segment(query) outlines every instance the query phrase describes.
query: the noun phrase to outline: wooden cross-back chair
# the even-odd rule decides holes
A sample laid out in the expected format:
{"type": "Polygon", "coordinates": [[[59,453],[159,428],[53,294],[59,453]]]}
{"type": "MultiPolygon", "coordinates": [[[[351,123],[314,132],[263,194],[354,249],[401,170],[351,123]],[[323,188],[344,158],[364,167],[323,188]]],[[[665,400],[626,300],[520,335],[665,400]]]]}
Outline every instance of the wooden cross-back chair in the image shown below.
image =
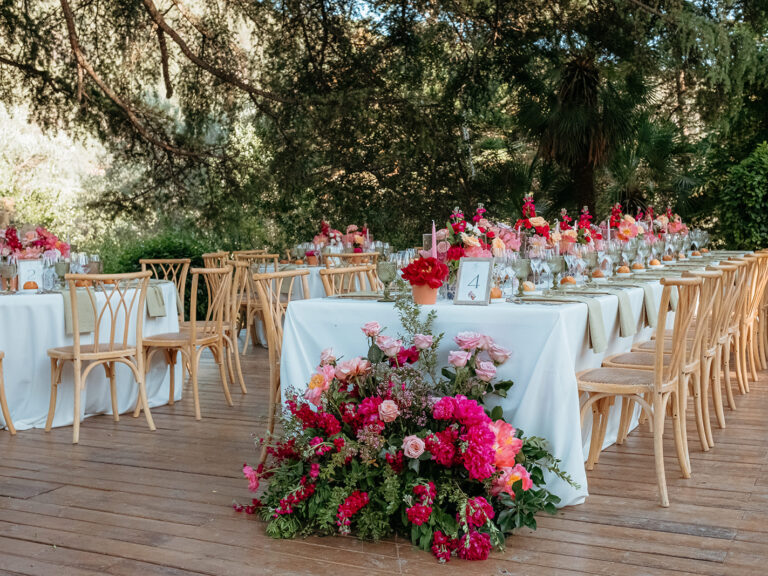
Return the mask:
{"type": "Polygon", "coordinates": [[[377,264],[380,254],[377,252],[369,252],[367,253],[330,253],[324,254],[324,264],[326,268],[341,267],[362,266],[372,264],[377,264]]]}
{"type": "Polygon", "coordinates": [[[247,249],[243,250],[237,250],[232,252],[232,257],[237,260],[239,256],[254,254],[265,254],[268,252],[267,249],[247,249]]]}
{"type": "Polygon", "coordinates": [[[66,274],[65,279],[68,285],[72,314],[73,345],[49,349],[47,353],[51,360],[51,396],[45,431],[50,431],[54,417],[58,387],[61,383],[63,369],[66,363],[72,362],[74,366],[74,410],[73,443],[79,443],[81,394],[91,370],[101,365],[110,383],[113,419],[119,422],[119,413],[116,384],[116,364],[124,364],[130,368],[139,387],[137,404],[145,409],[146,420],[151,430],[156,430],[148,405],[146,391],[144,357],[142,352],[146,294],[151,272],[145,271],[137,273],[106,275],[84,274],[66,274]],[[80,332],[81,320],[78,304],[78,292],[86,297],[80,299],[93,314],[94,324],[92,343],[82,343],[80,332]],[[135,330],[135,338],[132,337],[132,326],[135,330]]]}
{"type": "MultiPolygon", "coordinates": [[[[268,345],[270,368],[268,418],[268,434],[273,434],[275,422],[275,415],[280,395],[280,365],[283,335],[283,321],[286,309],[291,300],[301,299],[296,291],[297,285],[296,280],[300,279],[303,299],[309,298],[309,287],[308,282],[309,270],[303,269],[253,275],[254,288],[262,309],[268,345]]],[[[262,459],[266,456],[266,452],[262,452],[262,459]]]]}
{"type": "Polygon", "coordinates": [[[737,273],[743,276],[740,295],[735,307],[730,331],[734,338],[735,347],[734,358],[736,365],[736,375],[741,395],[749,392],[749,353],[747,349],[750,344],[753,321],[751,317],[753,299],[759,279],[760,259],[751,253],[739,258],[734,257],[729,259],[727,263],[741,263],[744,267],[737,273]]]}
{"type": "Polygon", "coordinates": [[[184,322],[184,301],[186,290],[186,282],[191,261],[188,257],[183,259],[142,259],[139,261],[143,271],[150,270],[154,278],[162,280],[172,281],[176,288],[179,305],[179,321],[184,322]]]}
{"type": "Polygon", "coordinates": [[[749,288],[746,300],[741,332],[743,363],[746,368],[745,375],[756,383],[758,368],[763,368],[758,341],[758,322],[761,306],[764,298],[766,283],[768,279],[768,253],[760,251],[744,257],[754,262],[753,270],[750,276],[749,288]]]}
{"type": "Polygon", "coordinates": [[[368,290],[373,291],[378,290],[379,284],[376,274],[376,266],[371,264],[351,267],[322,269],[319,272],[326,296],[332,296],[359,291],[364,291],[368,290]]]}
{"type": "MultiPolygon", "coordinates": [[[[230,294],[232,279],[232,266],[221,268],[191,268],[191,301],[189,321],[182,326],[178,332],[155,335],[144,339],[144,348],[148,367],[154,355],[167,350],[173,354],[180,353],[188,365],[192,384],[196,419],[201,420],[198,384],[198,375],[200,358],[206,347],[211,351],[218,366],[222,385],[226,401],[229,406],[233,405],[227,381],[224,364],[225,347],[224,336],[225,327],[229,317],[230,294]],[[204,286],[202,292],[205,296],[207,303],[206,313],[202,318],[198,318],[198,289],[201,278],[204,286]]],[[[134,411],[134,417],[138,416],[141,406],[137,405],[134,411]]]]}
{"type": "Polygon", "coordinates": [[[731,337],[729,333],[729,325],[740,291],[738,272],[739,267],[733,263],[724,263],[719,265],[709,266],[706,270],[716,270],[722,272],[722,279],[719,294],[715,301],[710,331],[705,346],[704,354],[711,359],[714,354],[709,375],[712,382],[711,386],[713,402],[716,417],[720,428],[725,428],[725,417],[723,408],[721,372],[724,372],[726,387],[726,398],[729,406],[732,410],[736,409],[730,382],[730,367],[729,362],[731,337]]]}
{"type": "Polygon", "coordinates": [[[224,341],[227,357],[228,374],[234,386],[236,376],[242,393],[246,395],[247,389],[243,377],[237,340],[239,332],[240,317],[243,312],[242,303],[246,302],[253,289],[253,282],[251,277],[250,264],[244,260],[229,260],[228,264],[233,270],[231,292],[224,332],[224,341]],[[233,371],[233,356],[235,369],[233,371]]]}
{"type": "Polygon", "coordinates": [[[678,290],[678,305],[675,315],[672,342],[669,358],[665,363],[667,347],[665,338],[657,338],[654,342],[654,362],[652,370],[615,367],[603,367],[577,373],[578,390],[588,396],[581,408],[581,420],[590,409],[593,415],[592,435],[586,469],[591,470],[597,464],[605,436],[609,411],[616,397],[629,398],[640,405],[649,419],[653,435],[656,472],[661,505],[665,507],[669,506],[663,455],[663,436],[666,413],[669,407],[672,412],[677,457],[683,477],[690,477],[690,466],[685,445],[682,406],[685,389],[681,381],[681,377],[687,349],[686,339],[696,308],[702,279],[697,277],[682,278],[665,278],[661,280],[663,287],[657,326],[662,327],[666,324],[672,287],[678,290]]]}
{"type": "Polygon", "coordinates": [[[2,412],[5,425],[8,429],[11,435],[16,435],[16,430],[12,421],[6,398],[4,385],[3,366],[4,352],[0,351],[0,408],[2,412]]]}
{"type": "Polygon", "coordinates": [[[274,272],[278,271],[279,258],[279,254],[271,253],[262,252],[258,253],[247,253],[235,254],[234,257],[237,260],[247,262],[252,269],[252,273],[257,273],[274,272]]]}
{"type": "Polygon", "coordinates": [[[225,251],[219,251],[215,252],[202,254],[202,257],[205,269],[224,268],[226,265],[226,261],[229,260],[229,253],[225,251]]]}

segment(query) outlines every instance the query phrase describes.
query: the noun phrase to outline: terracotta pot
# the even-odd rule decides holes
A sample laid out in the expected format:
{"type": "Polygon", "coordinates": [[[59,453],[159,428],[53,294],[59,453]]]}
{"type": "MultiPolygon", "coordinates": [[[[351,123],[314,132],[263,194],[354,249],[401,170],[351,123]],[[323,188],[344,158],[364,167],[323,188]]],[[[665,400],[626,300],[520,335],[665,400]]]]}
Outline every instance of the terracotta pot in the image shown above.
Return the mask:
{"type": "Polygon", "coordinates": [[[421,305],[434,305],[436,302],[438,292],[438,288],[432,288],[427,285],[413,285],[412,288],[414,303],[421,305]]]}
{"type": "Polygon", "coordinates": [[[311,256],[306,256],[306,260],[308,265],[311,266],[317,266],[319,265],[318,258],[316,255],[309,255],[311,256]]]}

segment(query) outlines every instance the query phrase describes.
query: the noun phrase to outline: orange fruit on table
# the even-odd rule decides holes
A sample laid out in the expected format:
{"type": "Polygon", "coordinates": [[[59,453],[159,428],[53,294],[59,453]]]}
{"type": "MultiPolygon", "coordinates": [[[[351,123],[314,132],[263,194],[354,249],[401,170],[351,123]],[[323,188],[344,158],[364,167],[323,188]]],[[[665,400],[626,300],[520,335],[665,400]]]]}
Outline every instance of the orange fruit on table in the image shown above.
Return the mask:
{"type": "Polygon", "coordinates": [[[530,292],[535,291],[536,287],[533,283],[529,281],[524,281],[522,287],[523,291],[528,292],[530,292]]]}
{"type": "Polygon", "coordinates": [[[300,259],[298,260],[296,260],[295,263],[297,265],[303,265],[304,263],[304,261],[300,259]]]}
{"type": "Polygon", "coordinates": [[[665,254],[662,259],[665,261],[671,261],[674,259],[672,255],[666,254],[665,254]]]}
{"type": "Polygon", "coordinates": [[[88,280],[76,280],[76,287],[87,287],[91,286],[91,282],[88,280]]]}
{"type": "Polygon", "coordinates": [[[653,266],[657,266],[661,265],[660,261],[659,260],[654,258],[649,263],[649,265],[653,266]]]}
{"type": "Polygon", "coordinates": [[[576,280],[571,276],[565,276],[560,280],[560,284],[575,284],[576,280]]]}
{"type": "Polygon", "coordinates": [[[621,273],[625,274],[627,273],[631,273],[631,271],[629,267],[625,266],[622,266],[618,268],[617,273],[621,273]]]}
{"type": "Polygon", "coordinates": [[[28,281],[24,283],[23,288],[24,289],[26,290],[31,289],[38,289],[38,285],[36,282],[32,281],[28,281]]]}
{"type": "Polygon", "coordinates": [[[597,269],[593,271],[592,276],[594,278],[604,278],[605,275],[604,274],[601,269],[597,269]]]}
{"type": "Polygon", "coordinates": [[[701,251],[701,253],[709,253],[709,249],[705,248],[702,248],[701,251]]]}
{"type": "Polygon", "coordinates": [[[501,289],[497,286],[492,286],[490,294],[491,298],[495,299],[502,298],[502,293],[501,289]]]}
{"type": "Polygon", "coordinates": [[[701,252],[696,250],[694,251],[692,251],[691,255],[694,256],[701,256],[701,252]]]}
{"type": "Polygon", "coordinates": [[[643,264],[639,262],[635,262],[632,266],[632,269],[639,270],[645,269],[644,268],[643,264]]]}

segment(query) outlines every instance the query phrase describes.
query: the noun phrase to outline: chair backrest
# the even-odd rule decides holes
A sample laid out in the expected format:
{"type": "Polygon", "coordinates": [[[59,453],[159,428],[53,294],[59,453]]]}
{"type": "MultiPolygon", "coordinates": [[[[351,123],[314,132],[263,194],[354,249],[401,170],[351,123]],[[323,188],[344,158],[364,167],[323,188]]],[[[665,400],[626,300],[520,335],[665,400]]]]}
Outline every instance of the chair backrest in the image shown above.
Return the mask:
{"type": "Polygon", "coordinates": [[[65,280],[68,286],[72,315],[73,343],[75,358],[82,357],[82,349],[80,328],[84,319],[81,314],[87,311],[93,314],[94,327],[93,336],[93,350],[87,354],[102,354],[108,358],[110,352],[121,352],[142,349],[146,294],[151,272],[146,271],[137,273],[117,274],[65,274],[65,280]],[[135,341],[131,342],[131,327],[135,327],[135,341]]]}
{"type": "Polygon", "coordinates": [[[331,296],[358,291],[373,290],[378,290],[378,280],[376,276],[376,267],[373,265],[366,265],[341,268],[335,268],[321,269],[319,272],[324,288],[326,296],[331,296]]]}
{"type": "Polygon", "coordinates": [[[718,270],[692,270],[683,272],[683,277],[698,277],[702,279],[698,304],[696,312],[696,322],[694,333],[693,345],[689,350],[689,355],[685,362],[689,363],[699,360],[702,347],[713,351],[717,341],[717,334],[715,329],[716,315],[716,310],[722,297],[722,290],[723,272],[718,270]]]}
{"type": "Polygon", "coordinates": [[[737,301],[734,310],[733,323],[741,324],[746,321],[749,314],[750,308],[752,290],[755,283],[758,271],[758,261],[754,258],[749,258],[750,254],[740,258],[729,258],[728,263],[740,266],[740,270],[737,273],[740,278],[739,284],[740,288],[737,301]]]}
{"type": "Polygon", "coordinates": [[[744,257],[753,262],[753,271],[750,276],[751,280],[747,303],[746,314],[748,321],[753,321],[758,315],[765,291],[766,281],[768,281],[768,253],[760,251],[744,257]]]}
{"type": "Polygon", "coordinates": [[[219,252],[207,253],[202,255],[203,262],[206,269],[222,268],[226,266],[226,262],[229,258],[229,253],[225,251],[217,251],[219,252]]]}
{"type": "Polygon", "coordinates": [[[237,322],[241,307],[254,292],[252,276],[249,263],[244,260],[228,260],[227,265],[231,266],[233,270],[231,286],[231,292],[229,309],[227,315],[227,321],[234,326],[237,322]]]}
{"type": "Polygon", "coordinates": [[[665,338],[656,338],[655,343],[654,384],[657,394],[664,385],[677,379],[682,373],[688,348],[686,338],[695,313],[702,283],[702,278],[696,277],[680,278],[662,278],[660,282],[663,286],[662,295],[658,318],[658,327],[666,326],[672,289],[676,288],[678,292],[678,303],[674,318],[671,355],[669,363],[665,366],[665,338]]]}
{"type": "Polygon", "coordinates": [[[713,307],[712,319],[710,337],[707,343],[708,348],[723,343],[727,336],[730,320],[733,314],[733,309],[738,299],[738,292],[739,290],[737,274],[739,267],[732,263],[725,263],[707,267],[707,270],[716,270],[722,272],[722,279],[720,285],[720,290],[713,307]]]}
{"type": "Polygon", "coordinates": [[[380,254],[377,252],[371,252],[367,253],[330,253],[324,254],[324,263],[326,268],[340,267],[363,266],[371,264],[375,265],[378,261],[380,254]]]}
{"type": "Polygon", "coordinates": [[[256,296],[260,303],[263,313],[271,367],[276,366],[279,362],[281,355],[283,331],[283,320],[287,304],[292,300],[301,299],[295,291],[297,287],[295,281],[300,278],[303,292],[303,299],[309,298],[309,292],[308,277],[310,273],[306,268],[279,272],[256,274],[252,276],[256,296]]]}
{"type": "Polygon", "coordinates": [[[190,340],[192,344],[204,338],[212,336],[223,336],[223,330],[229,319],[229,312],[230,294],[233,270],[231,266],[220,268],[192,268],[190,271],[192,279],[191,286],[191,299],[189,329],[190,340]],[[198,290],[201,277],[204,284],[204,291],[207,305],[205,314],[203,318],[198,318],[198,290]]]}
{"type": "Polygon", "coordinates": [[[237,260],[238,255],[261,254],[267,253],[267,249],[249,249],[245,250],[237,250],[232,252],[232,257],[237,260]]]}
{"type": "Polygon", "coordinates": [[[172,281],[176,287],[179,304],[179,322],[184,321],[184,301],[186,289],[186,283],[191,260],[187,258],[183,259],[140,259],[140,263],[143,271],[150,270],[154,278],[164,280],[172,281]]]}
{"type": "Polygon", "coordinates": [[[245,253],[235,254],[235,259],[239,261],[246,262],[251,269],[252,267],[252,273],[278,272],[278,267],[279,255],[272,253],[256,253],[252,252],[250,253],[245,253]]]}

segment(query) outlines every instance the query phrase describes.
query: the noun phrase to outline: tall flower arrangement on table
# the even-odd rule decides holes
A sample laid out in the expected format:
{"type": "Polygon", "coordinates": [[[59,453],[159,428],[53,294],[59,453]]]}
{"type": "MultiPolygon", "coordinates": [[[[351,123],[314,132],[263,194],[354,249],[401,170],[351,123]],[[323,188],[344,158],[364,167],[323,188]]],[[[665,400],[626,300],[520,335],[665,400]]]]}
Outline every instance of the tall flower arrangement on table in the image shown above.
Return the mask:
{"type": "Polygon", "coordinates": [[[432,335],[434,311],[422,322],[417,306],[402,297],[397,304],[406,334],[391,336],[376,322],[367,322],[361,329],[368,342],[368,355],[342,360],[326,349],[305,393],[289,393],[282,435],[269,444],[267,462],[255,468],[243,466],[251,491],[260,493],[249,506],[234,505],[236,509],[260,515],[271,538],[287,538],[317,534],[353,535],[363,539],[379,539],[395,533],[410,539],[413,544],[432,553],[442,562],[454,556],[471,560],[485,560],[493,547],[503,548],[506,534],[521,526],[535,527],[534,515],[541,510],[553,513],[559,499],[544,489],[544,471],[549,470],[567,480],[541,438],[527,438],[504,419],[501,407],[491,409],[485,404],[490,398],[504,396],[513,382],[497,380],[497,368],[509,360],[510,353],[484,333],[462,332],[454,338],[456,347],[448,356],[448,365],[438,372],[437,349],[443,335],[432,335]]]}
{"type": "Polygon", "coordinates": [[[522,218],[517,220],[515,224],[515,228],[519,233],[527,238],[530,245],[543,248],[550,240],[551,229],[549,224],[543,217],[536,215],[536,209],[532,194],[528,194],[524,198],[522,209],[522,218]]]}
{"type": "Polygon", "coordinates": [[[346,244],[351,245],[354,253],[362,253],[366,244],[370,237],[370,231],[365,225],[361,228],[353,224],[347,227],[346,232],[343,238],[343,242],[346,244]]]}
{"type": "Polygon", "coordinates": [[[316,245],[321,248],[328,246],[339,247],[343,246],[343,235],[339,230],[331,228],[330,224],[322,220],[321,225],[321,229],[319,234],[315,235],[312,242],[316,245]]]}
{"type": "Polygon", "coordinates": [[[43,227],[38,227],[21,232],[15,227],[11,226],[0,231],[0,255],[5,257],[12,256],[18,260],[27,259],[40,259],[45,253],[65,258],[69,256],[70,248],[69,244],[61,240],[55,235],[43,227]]]}

